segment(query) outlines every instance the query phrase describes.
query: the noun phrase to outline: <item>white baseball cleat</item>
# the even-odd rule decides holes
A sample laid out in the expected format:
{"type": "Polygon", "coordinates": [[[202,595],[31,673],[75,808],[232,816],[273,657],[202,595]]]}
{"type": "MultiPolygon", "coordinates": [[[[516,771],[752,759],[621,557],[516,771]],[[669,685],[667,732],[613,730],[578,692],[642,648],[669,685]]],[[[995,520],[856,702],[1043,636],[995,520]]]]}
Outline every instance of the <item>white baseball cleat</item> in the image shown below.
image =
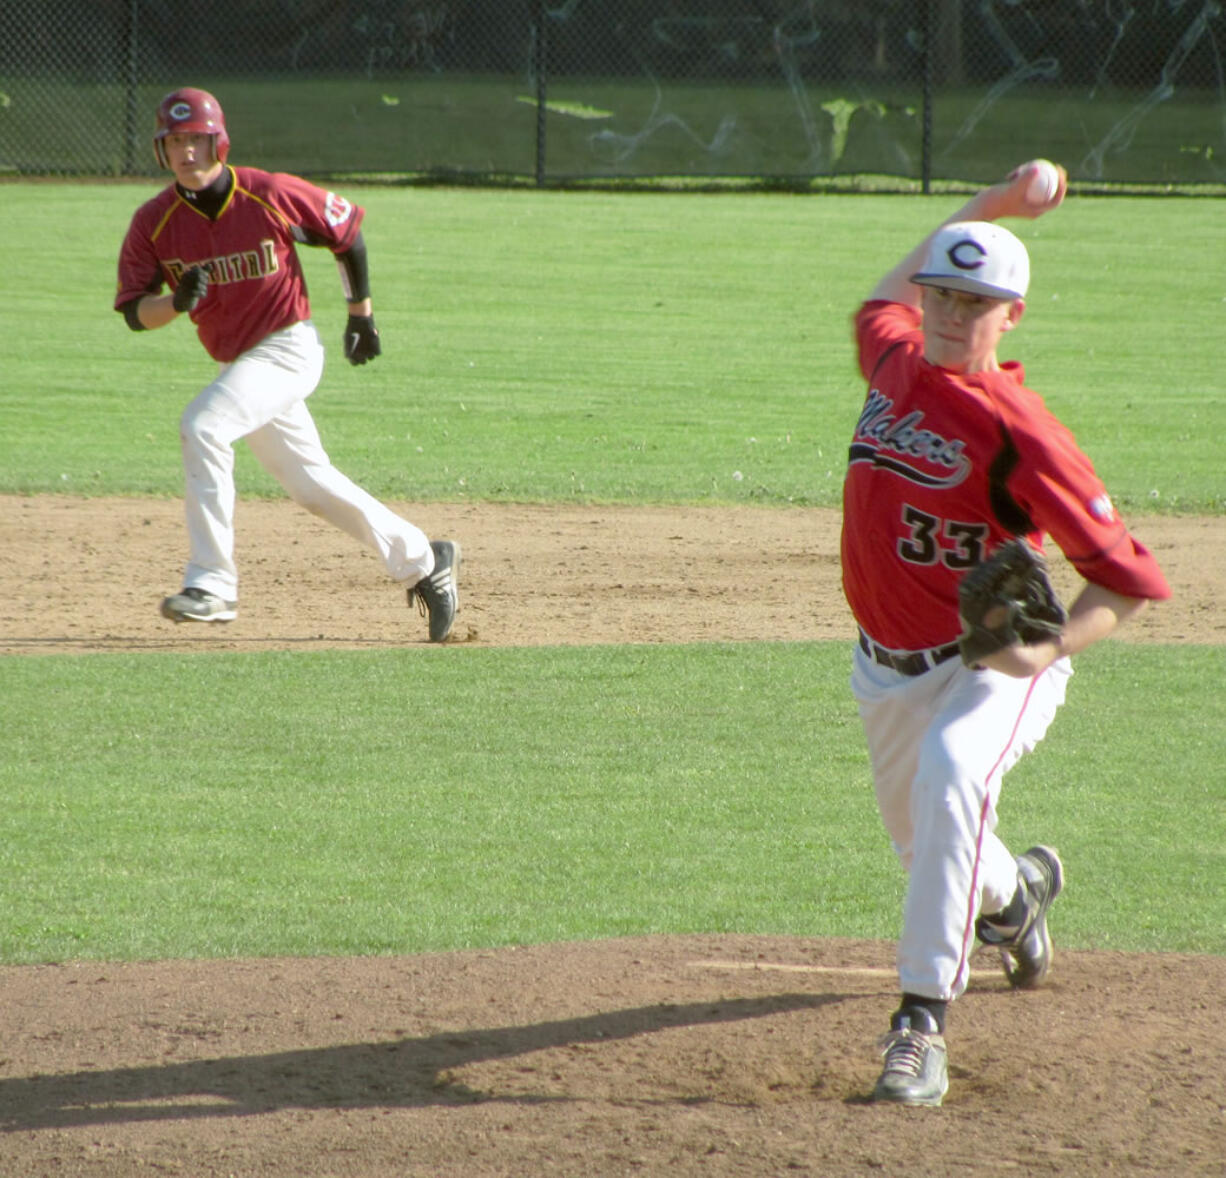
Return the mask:
{"type": "Polygon", "coordinates": [[[201,622],[228,622],[237,618],[237,602],[227,601],[218,596],[200,588],[188,587],[179,593],[163,599],[160,609],[163,616],[177,623],[188,621],[201,622]]]}

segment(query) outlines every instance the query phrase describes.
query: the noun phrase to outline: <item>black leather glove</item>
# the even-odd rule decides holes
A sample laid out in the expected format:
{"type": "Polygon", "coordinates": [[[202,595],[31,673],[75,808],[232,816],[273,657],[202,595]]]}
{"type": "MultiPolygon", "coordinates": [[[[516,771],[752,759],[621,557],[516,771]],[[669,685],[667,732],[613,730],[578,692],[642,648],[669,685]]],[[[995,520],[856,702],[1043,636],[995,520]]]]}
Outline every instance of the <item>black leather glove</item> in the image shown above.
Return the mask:
{"type": "Polygon", "coordinates": [[[1015,538],[1001,546],[988,558],[971,569],[959,583],[959,609],[964,629],[958,641],[964,663],[973,668],[985,657],[1015,644],[1035,644],[1059,638],[1068,614],[1050,581],[1045,559],[1022,538],[1015,538]]]}
{"type": "Polygon", "coordinates": [[[344,354],[352,365],[363,364],[381,354],[379,335],[372,316],[349,315],[344,335],[344,354]]]}
{"type": "Polygon", "coordinates": [[[206,294],[209,281],[207,272],[201,266],[192,266],[183,273],[173,295],[173,309],[180,313],[192,311],[206,294]]]}

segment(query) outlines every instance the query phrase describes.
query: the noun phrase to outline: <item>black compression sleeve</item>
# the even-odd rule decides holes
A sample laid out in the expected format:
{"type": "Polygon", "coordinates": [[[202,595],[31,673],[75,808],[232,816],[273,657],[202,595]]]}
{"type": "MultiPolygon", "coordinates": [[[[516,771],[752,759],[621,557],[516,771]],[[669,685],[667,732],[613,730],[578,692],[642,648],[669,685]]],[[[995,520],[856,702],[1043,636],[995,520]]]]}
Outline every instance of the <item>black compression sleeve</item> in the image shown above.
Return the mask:
{"type": "Polygon", "coordinates": [[[357,302],[370,297],[370,286],[367,254],[363,236],[360,229],[349,249],[336,255],[337,263],[340,270],[345,295],[347,302],[357,302]]]}
{"type": "Polygon", "coordinates": [[[130,329],[134,331],[140,331],[147,330],[146,326],[140,321],[138,309],[141,298],[136,298],[122,305],[121,311],[130,329]]]}

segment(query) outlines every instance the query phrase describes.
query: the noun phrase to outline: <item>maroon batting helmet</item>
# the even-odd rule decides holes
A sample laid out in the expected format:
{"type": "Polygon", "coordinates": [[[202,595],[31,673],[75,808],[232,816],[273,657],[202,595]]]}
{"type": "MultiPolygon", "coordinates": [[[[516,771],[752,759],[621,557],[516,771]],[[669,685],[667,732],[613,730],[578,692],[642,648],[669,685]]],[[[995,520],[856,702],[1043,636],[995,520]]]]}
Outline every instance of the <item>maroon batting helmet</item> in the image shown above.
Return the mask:
{"type": "Polygon", "coordinates": [[[156,158],[163,169],[168,167],[163,141],[169,133],[203,133],[213,136],[214,157],[222,163],[228,156],[229,141],[220,104],[214,96],[202,89],[186,87],[172,91],[161,100],[157,113],[155,134],[153,139],[156,158]]]}

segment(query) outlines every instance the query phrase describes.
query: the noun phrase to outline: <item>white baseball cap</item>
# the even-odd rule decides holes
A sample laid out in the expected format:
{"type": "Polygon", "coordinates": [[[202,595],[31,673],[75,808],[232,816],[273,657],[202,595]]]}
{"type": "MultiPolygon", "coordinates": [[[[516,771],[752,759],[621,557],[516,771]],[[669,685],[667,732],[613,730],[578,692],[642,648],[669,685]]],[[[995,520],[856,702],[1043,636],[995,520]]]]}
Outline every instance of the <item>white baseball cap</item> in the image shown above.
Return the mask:
{"type": "Polygon", "coordinates": [[[952,223],[943,227],[934,235],[922,269],[909,280],[916,284],[934,286],[1007,300],[1024,298],[1029,285],[1029,258],[1024,244],[1009,230],[990,222],[969,221],[952,223]]]}

